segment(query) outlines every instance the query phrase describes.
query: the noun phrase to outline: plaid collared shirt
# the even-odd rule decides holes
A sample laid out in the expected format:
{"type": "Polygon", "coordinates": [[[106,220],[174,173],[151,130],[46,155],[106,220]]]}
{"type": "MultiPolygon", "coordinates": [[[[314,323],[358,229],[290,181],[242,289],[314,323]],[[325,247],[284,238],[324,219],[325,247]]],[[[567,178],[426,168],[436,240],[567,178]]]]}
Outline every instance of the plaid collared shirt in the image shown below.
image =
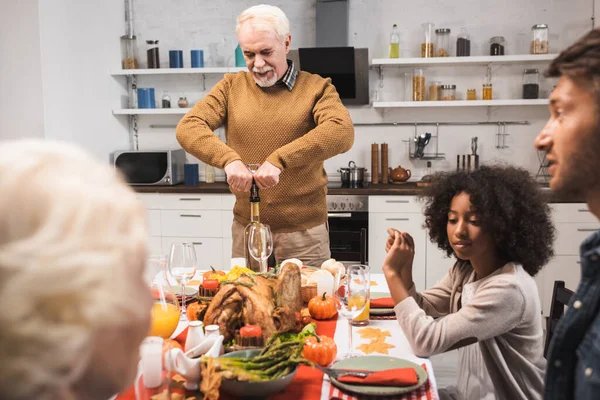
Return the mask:
{"type": "Polygon", "coordinates": [[[288,65],[288,68],[286,72],[279,81],[279,83],[282,83],[286,85],[290,91],[292,90],[296,82],[297,77],[299,73],[299,72],[292,61],[288,59],[287,61],[288,65]]]}

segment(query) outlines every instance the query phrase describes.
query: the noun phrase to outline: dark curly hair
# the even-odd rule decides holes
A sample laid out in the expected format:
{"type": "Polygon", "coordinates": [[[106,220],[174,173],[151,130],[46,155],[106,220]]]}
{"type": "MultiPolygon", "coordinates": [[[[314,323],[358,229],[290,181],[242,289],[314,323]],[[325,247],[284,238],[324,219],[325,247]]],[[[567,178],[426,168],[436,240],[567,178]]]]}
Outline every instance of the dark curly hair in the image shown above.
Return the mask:
{"type": "Polygon", "coordinates": [[[479,169],[471,172],[436,173],[432,179],[432,185],[419,197],[425,204],[425,226],[429,231],[430,239],[450,256],[454,254],[447,235],[448,212],[453,198],[463,192],[470,196],[470,202],[479,214],[483,229],[492,234],[498,258],[503,261],[520,263],[531,276],[535,276],[540,269],[553,257],[553,245],[555,230],[550,218],[550,208],[545,201],[537,184],[524,169],[507,166],[484,166],[479,169]]]}

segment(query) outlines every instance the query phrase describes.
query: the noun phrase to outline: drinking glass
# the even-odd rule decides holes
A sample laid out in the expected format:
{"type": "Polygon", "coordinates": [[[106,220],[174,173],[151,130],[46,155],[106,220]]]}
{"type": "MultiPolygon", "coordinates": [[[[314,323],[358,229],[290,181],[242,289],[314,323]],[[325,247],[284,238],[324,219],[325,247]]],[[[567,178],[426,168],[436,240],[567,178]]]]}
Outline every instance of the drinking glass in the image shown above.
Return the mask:
{"type": "Polygon", "coordinates": [[[187,282],[192,279],[196,273],[197,267],[197,260],[195,250],[192,243],[175,243],[172,244],[167,266],[169,273],[177,283],[181,285],[181,294],[182,298],[181,315],[181,320],[187,320],[185,297],[185,286],[187,282]]]}
{"type": "Polygon", "coordinates": [[[249,235],[248,248],[250,255],[260,263],[260,272],[262,273],[267,272],[267,261],[273,250],[273,240],[270,228],[270,226],[259,223],[250,225],[249,230],[249,235]]]}
{"type": "Polygon", "coordinates": [[[167,340],[173,334],[177,327],[180,319],[180,307],[176,296],[172,289],[171,285],[165,281],[159,281],[150,285],[150,291],[154,301],[151,314],[151,327],[148,336],[157,336],[167,340]]]}
{"type": "Polygon", "coordinates": [[[348,328],[349,334],[348,339],[349,351],[339,356],[338,359],[344,359],[362,356],[362,354],[355,352],[353,344],[353,329],[352,320],[356,317],[361,314],[370,300],[370,269],[368,265],[354,264],[345,266],[345,276],[338,272],[335,277],[334,292],[334,301],[337,309],[340,315],[348,320],[348,328]]]}

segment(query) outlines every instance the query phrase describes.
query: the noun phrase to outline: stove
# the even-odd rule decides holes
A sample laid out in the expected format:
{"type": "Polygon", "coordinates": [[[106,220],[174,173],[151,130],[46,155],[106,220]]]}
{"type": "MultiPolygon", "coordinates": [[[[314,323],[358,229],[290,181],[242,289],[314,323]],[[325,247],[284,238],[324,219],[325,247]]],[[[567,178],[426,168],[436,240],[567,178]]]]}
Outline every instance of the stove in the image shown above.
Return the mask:
{"type": "Polygon", "coordinates": [[[350,212],[368,213],[368,195],[363,195],[358,194],[354,195],[326,195],[327,203],[327,208],[329,213],[352,213],[350,212]]]}
{"type": "Polygon", "coordinates": [[[334,182],[329,181],[327,185],[327,188],[332,189],[355,189],[359,190],[361,189],[365,189],[369,187],[369,182],[358,183],[352,184],[342,184],[344,183],[338,181],[334,182]]]}

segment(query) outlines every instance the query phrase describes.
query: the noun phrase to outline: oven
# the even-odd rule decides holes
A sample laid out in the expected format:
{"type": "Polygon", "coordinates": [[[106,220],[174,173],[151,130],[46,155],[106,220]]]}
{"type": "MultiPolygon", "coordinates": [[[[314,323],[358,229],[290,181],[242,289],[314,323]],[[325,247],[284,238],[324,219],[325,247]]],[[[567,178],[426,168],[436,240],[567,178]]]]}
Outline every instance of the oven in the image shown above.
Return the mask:
{"type": "Polygon", "coordinates": [[[330,242],[331,257],[339,261],[346,263],[355,263],[368,264],[368,196],[364,195],[327,195],[328,219],[330,242]]]}

